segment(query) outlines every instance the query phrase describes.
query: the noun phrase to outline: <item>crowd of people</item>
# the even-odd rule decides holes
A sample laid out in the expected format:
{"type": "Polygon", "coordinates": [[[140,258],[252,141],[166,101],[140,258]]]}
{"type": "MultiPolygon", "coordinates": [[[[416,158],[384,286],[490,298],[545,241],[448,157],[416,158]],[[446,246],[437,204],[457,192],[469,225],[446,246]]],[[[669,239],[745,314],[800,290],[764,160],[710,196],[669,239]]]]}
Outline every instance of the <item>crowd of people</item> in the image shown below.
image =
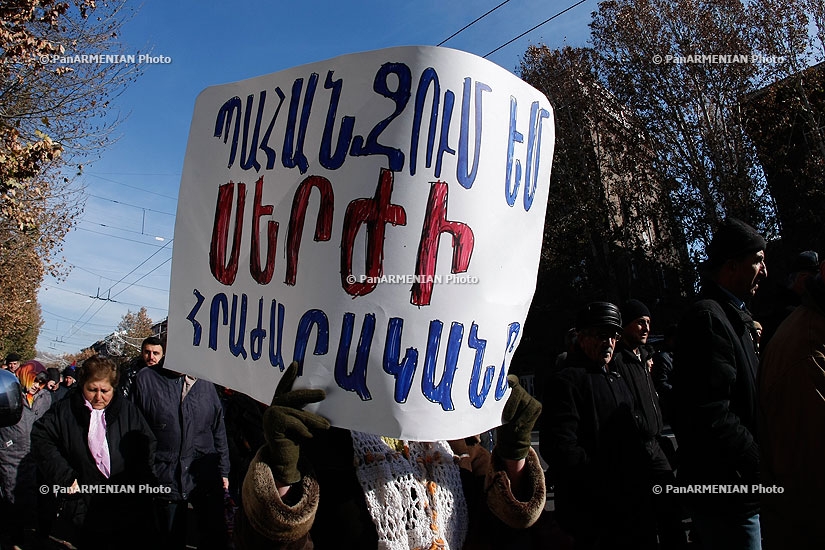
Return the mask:
{"type": "Polygon", "coordinates": [[[0,430],[0,500],[3,506],[3,520],[0,524],[1,548],[53,548],[71,546],[78,548],[184,548],[193,541],[200,548],[228,549],[230,527],[225,518],[225,500],[228,495],[229,457],[222,404],[217,388],[210,382],[164,368],[162,340],[152,336],[143,341],[138,359],[122,365],[96,355],[85,360],[79,368],[72,365],[61,373],[34,360],[21,364],[17,354],[8,354],[4,365],[18,377],[25,400],[21,421],[0,430]]]}
{"type": "Polygon", "coordinates": [[[11,353],[5,363],[18,376],[25,399],[24,415],[16,425],[0,429],[4,444],[1,448],[3,518],[15,520],[0,524],[2,548],[50,548],[69,545],[78,548],[232,548],[309,548],[335,545],[392,548],[432,547],[477,548],[531,547],[538,534],[527,528],[538,524],[545,507],[544,471],[529,438],[542,406],[511,377],[512,390],[492,455],[475,436],[462,441],[406,442],[331,427],[326,419],[302,410],[304,404],[324,398],[323,390],[292,390],[299,366],[293,362],[279,385],[269,408],[241,394],[166,368],[162,341],[154,337],[144,340],[139,359],[120,366],[97,355],[63,371],[64,380],[49,391],[50,373],[37,360],[18,365],[11,353]],[[237,465],[234,487],[229,482],[232,462],[237,465]],[[235,497],[242,506],[226,514],[235,497]]]}
{"type": "Polygon", "coordinates": [[[825,455],[822,437],[825,417],[825,267],[812,250],[798,254],[788,281],[785,305],[760,321],[754,318],[748,306],[767,276],[764,238],[751,226],[732,217],[719,226],[708,248],[699,299],[684,312],[678,325],[667,326],[662,347],[652,355],[646,343],[651,327],[651,312],[639,300],[628,300],[619,307],[607,301],[588,304],[576,318],[575,345],[545,379],[542,400],[545,408],[540,424],[540,451],[549,465],[547,475],[555,490],[555,517],[562,529],[573,537],[575,549],[674,548],[734,549],[825,548],[825,528],[821,527],[821,496],[825,483],[821,468],[825,455]],[[665,420],[672,427],[673,437],[662,437],[665,420]]]}
{"type": "Polygon", "coordinates": [[[825,413],[825,268],[811,250],[800,254],[788,286],[791,306],[766,319],[754,319],[747,306],[767,276],[764,237],[740,220],[728,219],[717,229],[707,250],[701,294],[677,324],[666,327],[664,340],[656,351],[648,344],[653,318],[647,305],[636,299],[591,302],[582,308],[566,338],[566,352],[536,367],[535,397],[510,376],[511,391],[491,447],[476,436],[457,441],[406,441],[332,427],[328,420],[303,408],[326,397],[322,389],[292,389],[299,370],[296,362],[287,369],[269,406],[166,366],[162,341],[154,337],[144,340],[139,359],[122,365],[96,356],[60,372],[9,353],[3,363],[19,378],[25,408],[18,424],[0,429],[1,548],[40,548],[58,540],[76,547],[247,548],[416,548],[685,549],[825,548],[825,528],[821,528],[825,413]],[[546,480],[554,491],[554,512],[546,512],[546,480]],[[545,472],[530,437],[537,428],[545,472]]]}

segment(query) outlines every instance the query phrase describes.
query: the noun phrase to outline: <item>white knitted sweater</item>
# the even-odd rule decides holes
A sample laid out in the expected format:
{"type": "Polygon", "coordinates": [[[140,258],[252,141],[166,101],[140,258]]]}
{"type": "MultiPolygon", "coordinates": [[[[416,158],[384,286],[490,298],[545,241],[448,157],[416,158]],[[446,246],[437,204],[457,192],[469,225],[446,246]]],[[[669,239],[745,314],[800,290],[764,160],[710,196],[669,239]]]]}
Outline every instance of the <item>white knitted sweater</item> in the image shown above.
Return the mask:
{"type": "Polygon", "coordinates": [[[394,449],[378,436],[352,431],[355,464],[358,478],[364,491],[368,510],[376,527],[379,549],[394,550],[429,549],[462,549],[468,524],[467,506],[463,493],[459,469],[449,445],[445,442],[404,442],[401,450],[394,449]]]}

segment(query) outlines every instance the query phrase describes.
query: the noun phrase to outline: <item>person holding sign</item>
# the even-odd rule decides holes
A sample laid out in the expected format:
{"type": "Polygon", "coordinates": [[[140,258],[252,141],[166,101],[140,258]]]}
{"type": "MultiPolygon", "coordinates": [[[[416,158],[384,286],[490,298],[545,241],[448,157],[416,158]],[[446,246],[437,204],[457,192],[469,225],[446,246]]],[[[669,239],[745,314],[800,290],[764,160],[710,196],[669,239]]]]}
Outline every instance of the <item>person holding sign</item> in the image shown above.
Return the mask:
{"type": "Polygon", "coordinates": [[[263,418],[267,443],[259,450],[248,471],[243,487],[243,505],[235,531],[242,548],[498,548],[524,539],[520,547],[530,546],[527,528],[535,524],[544,509],[546,495],[543,472],[536,454],[530,447],[530,432],[540,413],[542,405],[518,385],[515,375],[508,378],[512,390],[502,415],[505,422],[498,430],[498,441],[492,455],[473,438],[457,441],[420,442],[399,440],[331,427],[326,418],[302,409],[305,405],[323,400],[326,394],[320,389],[292,390],[299,369],[296,361],[286,371],[263,418]]]}
{"type": "Polygon", "coordinates": [[[169,339],[175,368],[266,402],[277,391],[263,421],[266,443],[251,465],[242,490],[243,516],[237,528],[244,547],[324,548],[501,547],[525,537],[545,506],[544,477],[528,437],[541,407],[519,387],[508,390],[508,372],[535,289],[555,140],[553,110],[545,96],[505,69],[466,52],[429,46],[407,46],[346,55],[203,90],[196,101],[180,189],[170,290],[169,339]],[[499,444],[492,454],[464,437],[499,426],[499,444]]]}

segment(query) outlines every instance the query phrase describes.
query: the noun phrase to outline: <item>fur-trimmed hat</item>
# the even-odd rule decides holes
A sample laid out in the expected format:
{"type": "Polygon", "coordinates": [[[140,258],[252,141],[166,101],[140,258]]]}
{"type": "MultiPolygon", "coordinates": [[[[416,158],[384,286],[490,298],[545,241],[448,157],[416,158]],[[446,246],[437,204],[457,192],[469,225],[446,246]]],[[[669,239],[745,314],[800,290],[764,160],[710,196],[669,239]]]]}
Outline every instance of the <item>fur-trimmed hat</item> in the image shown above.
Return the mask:
{"type": "Polygon", "coordinates": [[[720,266],[726,261],[738,258],[765,249],[766,241],[755,229],[746,223],[736,218],[728,218],[719,226],[707,248],[708,261],[711,266],[720,266]]]}

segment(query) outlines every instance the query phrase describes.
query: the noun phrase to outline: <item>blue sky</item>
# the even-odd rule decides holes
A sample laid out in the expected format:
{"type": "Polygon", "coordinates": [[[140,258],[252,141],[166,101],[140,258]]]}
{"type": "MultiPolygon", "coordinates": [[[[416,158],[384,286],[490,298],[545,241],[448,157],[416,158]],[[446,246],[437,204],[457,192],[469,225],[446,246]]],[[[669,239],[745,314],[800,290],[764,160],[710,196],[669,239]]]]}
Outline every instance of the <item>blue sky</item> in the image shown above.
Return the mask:
{"type": "MultiPolygon", "coordinates": [[[[235,3],[187,0],[175,1],[148,0],[143,4],[134,3],[135,14],[123,29],[124,51],[98,53],[113,54],[149,53],[171,59],[171,63],[144,65],[144,75],[114,102],[124,121],[116,128],[117,141],[87,165],[77,184],[85,187],[87,205],[78,227],[67,237],[62,255],[73,268],[64,280],[46,278],[38,296],[44,321],[37,347],[39,351],[57,354],[76,352],[113,332],[124,314],[144,307],[155,322],[167,316],[174,224],[179,184],[195,97],[208,86],[231,82],[349,53],[402,45],[435,45],[502,2],[498,0],[445,2],[441,0],[381,2],[375,0],[235,3]]],[[[444,45],[483,56],[576,2],[569,1],[511,0],[494,12],[444,45]]],[[[514,73],[528,44],[544,43],[551,47],[586,45],[589,34],[587,25],[597,0],[589,0],[489,56],[490,60],[514,73]]]]}

